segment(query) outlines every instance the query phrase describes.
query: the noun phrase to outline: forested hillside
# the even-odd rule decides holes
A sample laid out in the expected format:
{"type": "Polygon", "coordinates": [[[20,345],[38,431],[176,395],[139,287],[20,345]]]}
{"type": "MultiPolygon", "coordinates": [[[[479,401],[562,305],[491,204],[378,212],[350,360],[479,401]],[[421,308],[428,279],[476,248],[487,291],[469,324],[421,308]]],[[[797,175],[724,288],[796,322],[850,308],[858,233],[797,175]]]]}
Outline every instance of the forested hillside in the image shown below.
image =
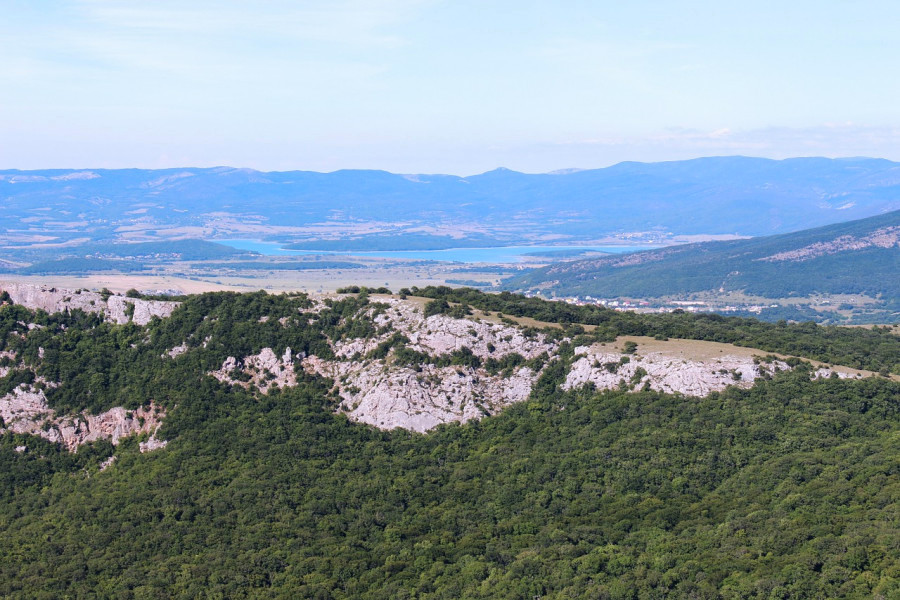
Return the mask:
{"type": "Polygon", "coordinates": [[[631,387],[615,390],[564,386],[578,346],[599,347],[622,335],[715,339],[888,373],[900,371],[900,337],[886,329],[840,329],[691,315],[636,315],[475,291],[431,288],[405,291],[430,298],[416,305],[431,329],[454,318],[472,328],[472,350],[436,356],[422,352],[422,340],[403,335],[396,296],[373,297],[366,291],[334,298],[223,293],[186,297],[168,318],[118,325],[78,310],[50,315],[0,301],[0,395],[36,387],[59,413],[159,406],[166,415],[155,435],[168,444],[146,453],[139,446],[147,434],[85,444],[74,454],[40,437],[9,432],[1,434],[0,595],[13,598],[102,597],[129,598],[699,598],[892,597],[900,593],[900,505],[900,385],[884,376],[815,378],[815,367],[798,359],[752,385],[728,387],[701,398],[631,387]],[[529,397],[489,416],[437,427],[424,434],[357,423],[336,391],[342,383],[300,368],[288,383],[284,370],[215,372],[230,358],[262,355],[268,349],[283,361],[369,362],[385,369],[415,368],[424,376],[445,362],[453,378],[533,368],[540,372],[529,397]],[[480,358],[477,336],[517,330],[522,353],[542,342],[556,350],[527,367],[510,353],[490,364],[480,358]],[[486,311],[531,322],[529,326],[480,322],[486,311]]]}
{"type": "Polygon", "coordinates": [[[900,309],[900,230],[900,210],[870,218],[787,234],[743,240],[684,245],[620,256],[561,263],[506,280],[504,287],[514,290],[538,289],[562,295],[592,295],[598,297],[628,296],[641,298],[715,291],[730,292],[737,291],[762,297],[779,298],[817,294],[861,294],[880,299],[892,310],[900,309]]]}

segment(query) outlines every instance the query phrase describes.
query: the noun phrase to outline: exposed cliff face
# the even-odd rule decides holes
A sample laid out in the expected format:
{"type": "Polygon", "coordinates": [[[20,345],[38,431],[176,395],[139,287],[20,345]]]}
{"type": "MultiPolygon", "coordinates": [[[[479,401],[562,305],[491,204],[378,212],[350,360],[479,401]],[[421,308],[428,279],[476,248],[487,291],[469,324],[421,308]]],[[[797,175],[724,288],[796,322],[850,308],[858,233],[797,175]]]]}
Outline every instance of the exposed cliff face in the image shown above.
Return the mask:
{"type": "MultiPolygon", "coordinates": [[[[422,308],[413,302],[393,298],[379,299],[378,302],[389,306],[386,310],[373,316],[374,323],[381,327],[390,326],[390,331],[374,338],[342,340],[334,345],[335,354],[342,358],[350,358],[357,354],[365,355],[397,331],[409,339],[408,347],[413,350],[436,356],[467,348],[476,356],[483,359],[490,357],[499,358],[512,353],[517,353],[528,359],[538,356],[545,352],[552,353],[559,347],[557,343],[548,341],[544,335],[540,334],[527,338],[521,329],[506,325],[468,319],[456,319],[442,314],[425,317],[422,308]]],[[[378,311],[371,309],[367,313],[372,314],[378,311]]]]}
{"type": "MultiPolygon", "coordinates": [[[[692,342],[693,350],[686,352],[679,348],[679,340],[656,344],[638,354],[629,354],[608,346],[582,346],[575,349],[576,358],[562,387],[568,390],[592,384],[596,389],[625,389],[635,391],[645,388],[661,392],[701,397],[729,386],[749,388],[760,378],[768,378],[780,371],[786,371],[792,368],[786,361],[769,356],[765,358],[754,350],[709,342],[692,342]],[[703,348],[707,352],[698,351],[697,347],[703,348]],[[673,348],[664,348],[669,343],[673,348]]],[[[863,376],[861,372],[850,369],[821,366],[811,374],[816,378],[835,376],[842,378],[863,376]]]]}
{"type": "MultiPolygon", "coordinates": [[[[153,437],[166,413],[151,403],[150,407],[129,411],[121,407],[116,407],[96,415],[81,413],[74,415],[58,415],[49,407],[43,390],[23,384],[0,398],[0,416],[3,420],[4,431],[37,435],[50,441],[60,443],[70,451],[76,451],[79,446],[96,440],[110,440],[115,446],[123,437],[143,433],[151,433],[150,439],[140,444],[141,452],[164,447],[166,443],[153,437]]],[[[113,295],[106,298],[99,293],[81,290],[68,290],[18,283],[0,283],[0,290],[8,293],[12,301],[33,310],[43,310],[50,313],[76,309],[100,314],[108,321],[119,324],[131,322],[145,326],[154,317],[167,318],[177,306],[178,302],[136,299],[113,295]]],[[[6,359],[12,366],[0,367],[0,377],[7,376],[13,367],[22,367],[14,353],[6,351],[0,353],[0,359],[6,359]]],[[[43,359],[45,353],[41,347],[38,358],[43,359]]],[[[52,388],[53,382],[42,382],[52,388]]]]}
{"type": "MultiPolygon", "coordinates": [[[[267,394],[277,387],[295,386],[302,372],[331,379],[338,409],[351,419],[384,429],[403,428],[423,433],[445,423],[471,421],[527,399],[549,360],[562,359],[569,369],[562,387],[567,391],[589,385],[599,389],[650,390],[700,396],[732,386],[749,387],[756,380],[790,368],[786,361],[772,357],[762,359],[757,351],[718,343],[683,340],[657,341],[650,338],[629,338],[639,349],[626,352],[624,337],[615,343],[576,347],[574,356],[561,354],[561,345],[573,342],[569,337],[476,318],[455,318],[442,314],[425,317],[421,299],[378,298],[358,309],[359,313],[339,318],[370,322],[364,337],[345,337],[329,341],[331,351],[322,356],[310,356],[287,349],[264,348],[250,356],[227,356],[220,368],[207,374],[222,382],[267,394]]],[[[0,415],[9,431],[36,434],[75,450],[81,443],[108,438],[115,444],[126,435],[155,432],[164,414],[154,406],[129,412],[117,407],[98,415],[57,415],[48,407],[43,390],[23,385],[0,399],[0,415]]],[[[112,297],[98,309],[99,293],[74,294],[24,286],[11,289],[13,299],[44,310],[91,307],[116,322],[123,321],[130,298],[112,297]]],[[[133,317],[142,321],[169,314],[177,303],[136,301],[133,317]]],[[[184,342],[160,354],[166,360],[207,347],[212,338],[207,335],[198,349],[184,342]]],[[[814,376],[859,376],[848,370],[821,366],[814,376]]],[[[324,298],[313,298],[313,308],[298,309],[304,314],[322,312],[331,306],[324,298]]],[[[142,452],[165,445],[153,436],[141,445],[142,452]]],[[[15,355],[5,351],[0,357],[5,363],[21,368],[15,355]]],[[[297,320],[283,316],[277,322],[289,329],[297,320]]],[[[11,367],[0,367],[0,376],[6,375],[11,367]]],[[[263,315],[259,323],[269,323],[269,317],[263,315]]]]}
{"type": "Polygon", "coordinates": [[[65,290],[52,287],[10,282],[0,282],[0,291],[6,291],[14,303],[19,304],[33,310],[39,309],[50,313],[76,309],[88,312],[102,314],[106,320],[120,324],[131,322],[140,325],[146,325],[154,315],[161,318],[169,316],[179,303],[170,301],[137,299],[114,295],[105,299],[100,293],[81,290],[65,290]]]}
{"type": "Polygon", "coordinates": [[[377,301],[388,306],[385,310],[370,309],[374,322],[387,331],[369,339],[341,340],[333,345],[338,360],[325,360],[312,356],[302,362],[308,372],[331,378],[336,382],[336,391],[341,399],[339,410],[346,413],[351,419],[385,429],[402,428],[423,432],[447,422],[464,422],[494,413],[510,404],[526,400],[539,374],[528,367],[519,367],[507,375],[491,375],[485,369],[466,366],[437,366],[428,363],[411,366],[396,364],[388,357],[381,359],[363,358],[381,343],[398,333],[409,339],[406,348],[436,358],[467,348],[478,359],[501,358],[516,352],[526,360],[556,352],[559,345],[542,334],[526,336],[521,329],[502,324],[436,315],[425,317],[423,309],[414,302],[388,298],[377,301]]]}
{"type": "Polygon", "coordinates": [[[719,391],[730,385],[749,388],[756,379],[790,367],[778,360],[770,364],[755,362],[750,358],[726,355],[714,360],[685,360],[658,353],[637,356],[621,353],[611,353],[595,347],[578,347],[575,354],[581,356],[573,364],[562,389],[573,389],[591,383],[598,389],[641,389],[645,387],[660,392],[675,392],[692,396],[703,396],[713,391],[719,391]]]}
{"type": "Polygon", "coordinates": [[[382,429],[404,428],[422,433],[444,423],[464,422],[494,413],[506,406],[527,399],[538,374],[527,367],[522,367],[509,376],[490,375],[483,369],[453,366],[443,367],[427,364],[415,367],[390,365],[382,360],[358,361],[326,361],[313,356],[303,361],[304,368],[309,372],[331,378],[336,381],[336,389],[341,399],[339,409],[355,421],[371,424],[382,429]]]}
{"type": "MultiPolygon", "coordinates": [[[[248,388],[252,385],[265,394],[274,386],[296,386],[296,368],[333,380],[339,410],[355,421],[385,429],[402,428],[423,433],[443,423],[471,421],[496,412],[513,403],[526,401],[542,371],[521,365],[494,375],[483,367],[438,365],[440,357],[466,348],[481,361],[517,353],[527,360],[544,355],[551,360],[558,355],[560,343],[571,339],[553,340],[542,334],[527,334],[518,327],[470,318],[457,319],[444,315],[424,317],[422,307],[411,301],[388,297],[362,310],[378,326],[379,334],[364,338],[344,338],[331,344],[335,358],[293,356],[289,347],[280,357],[269,347],[254,356],[227,358],[220,369],[209,374],[221,381],[248,388]],[[427,361],[412,365],[397,361],[393,351],[384,356],[372,356],[379,345],[399,333],[405,337],[404,348],[425,354],[427,361]]],[[[749,349],[708,342],[654,342],[648,338],[641,341],[641,353],[628,355],[617,344],[578,347],[562,389],[571,390],[590,384],[599,389],[652,390],[700,397],[729,386],[750,387],[757,380],[791,368],[784,360],[760,358],[762,353],[749,349]]],[[[849,370],[837,371],[822,366],[813,376],[855,376],[849,370]]],[[[319,311],[326,305],[317,303],[319,311]]]]}
{"type": "Polygon", "coordinates": [[[900,226],[892,226],[876,230],[866,235],[858,236],[846,235],[837,237],[830,241],[818,242],[793,250],[777,253],[757,260],[770,262],[789,261],[801,262],[814,259],[818,257],[841,252],[860,250],[871,247],[890,248],[900,245],[900,226]]]}
{"type": "Polygon", "coordinates": [[[263,348],[260,353],[246,357],[239,361],[234,357],[228,357],[223,363],[222,368],[209,374],[220,381],[247,388],[253,385],[265,394],[274,386],[282,387],[295,386],[297,381],[293,363],[294,357],[290,348],[287,348],[282,356],[278,357],[271,348],[263,348]]]}
{"type": "MultiPolygon", "coordinates": [[[[129,412],[120,406],[96,415],[81,413],[77,415],[57,415],[48,405],[43,391],[23,384],[8,394],[0,398],[0,415],[5,425],[4,431],[37,435],[53,442],[61,443],[70,451],[76,451],[80,445],[99,440],[109,440],[116,446],[123,437],[143,433],[150,433],[154,442],[147,444],[147,449],[163,448],[167,442],[156,440],[152,437],[166,414],[152,403],[149,408],[140,408],[129,412]]],[[[145,452],[144,443],[140,449],[145,452]]]]}

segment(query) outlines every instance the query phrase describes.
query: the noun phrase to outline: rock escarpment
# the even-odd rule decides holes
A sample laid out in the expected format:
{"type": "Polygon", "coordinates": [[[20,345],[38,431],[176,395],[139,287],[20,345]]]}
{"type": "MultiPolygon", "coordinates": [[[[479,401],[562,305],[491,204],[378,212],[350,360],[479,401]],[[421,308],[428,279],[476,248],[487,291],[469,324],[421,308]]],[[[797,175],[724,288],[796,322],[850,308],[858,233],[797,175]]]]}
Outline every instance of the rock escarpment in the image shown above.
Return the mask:
{"type": "MultiPolygon", "coordinates": [[[[642,351],[638,354],[621,352],[602,345],[580,346],[575,349],[575,359],[562,387],[567,390],[591,385],[598,389],[642,390],[647,389],[665,393],[678,393],[689,396],[701,397],[715,391],[721,391],[730,386],[749,388],[760,378],[770,378],[779,372],[793,369],[788,363],[773,356],[755,356],[746,349],[733,348],[733,353],[726,344],[705,343],[712,347],[721,346],[726,348],[714,356],[687,356],[675,350],[658,350],[642,351]]],[[[856,376],[849,369],[839,370],[827,367],[820,367],[811,373],[814,378],[838,377],[843,378],[856,376]]],[[[677,346],[679,340],[672,340],[672,345],[677,346]]]]}
{"type": "Polygon", "coordinates": [[[3,420],[4,429],[0,431],[37,435],[50,441],[60,443],[70,451],[76,451],[80,445],[99,440],[109,440],[116,446],[123,437],[144,433],[152,434],[150,440],[141,444],[141,451],[164,447],[166,442],[155,439],[154,435],[166,414],[152,403],[148,408],[141,407],[132,411],[117,407],[96,415],[82,413],[75,415],[58,415],[48,405],[44,391],[22,384],[10,393],[0,398],[0,416],[3,420]]]}
{"type": "Polygon", "coordinates": [[[436,356],[446,354],[466,348],[479,358],[486,359],[490,357],[499,358],[511,353],[517,353],[528,359],[538,356],[545,352],[554,352],[558,344],[550,341],[542,334],[527,336],[522,329],[508,325],[464,318],[454,318],[441,314],[425,317],[421,307],[412,302],[391,298],[377,300],[388,307],[382,312],[375,309],[368,310],[374,323],[380,327],[389,327],[390,332],[367,339],[355,339],[343,340],[333,345],[337,357],[346,358],[370,352],[395,332],[402,334],[408,338],[407,346],[412,350],[436,356]]]}
{"type": "Polygon", "coordinates": [[[518,327],[478,320],[454,318],[441,314],[425,317],[421,307],[412,302],[390,298],[378,301],[388,306],[383,311],[371,310],[373,321],[386,332],[368,339],[342,340],[334,344],[335,361],[312,356],[303,360],[303,367],[310,373],[328,377],[336,382],[335,390],[340,398],[339,410],[346,413],[351,419],[385,429],[402,428],[423,432],[447,422],[464,422],[494,413],[508,405],[526,400],[540,372],[528,366],[518,366],[505,373],[492,374],[482,367],[467,365],[440,366],[427,362],[411,365],[399,364],[389,356],[382,358],[366,358],[381,344],[398,333],[406,339],[405,348],[433,359],[461,351],[471,354],[480,363],[490,358],[499,360],[514,353],[526,360],[555,353],[559,345],[542,334],[528,335],[518,327]]]}
{"type": "MultiPolygon", "coordinates": [[[[716,356],[688,357],[674,351],[655,350],[636,354],[615,351],[603,346],[579,346],[575,350],[576,359],[573,363],[562,388],[568,390],[590,385],[598,389],[642,390],[646,389],[667,393],[678,393],[689,396],[701,397],[715,391],[721,391],[730,386],[749,388],[760,378],[770,378],[779,372],[793,369],[788,363],[772,356],[765,357],[755,356],[747,352],[723,353],[716,356]]],[[[844,378],[855,376],[848,370],[838,370],[826,367],[820,367],[811,374],[815,378],[837,377],[844,378]]]]}
{"type": "MultiPolygon", "coordinates": [[[[357,315],[370,319],[380,333],[366,337],[344,338],[330,342],[334,358],[294,355],[289,347],[280,356],[271,348],[263,348],[259,353],[241,358],[230,356],[210,375],[223,382],[268,393],[272,388],[296,385],[298,367],[310,374],[326,377],[335,382],[333,391],[339,399],[338,408],[353,420],[385,429],[402,428],[423,432],[446,422],[464,422],[494,413],[506,406],[527,399],[540,372],[539,368],[518,364],[501,372],[492,373],[482,366],[445,364],[447,356],[462,352],[474,358],[478,365],[492,358],[499,360],[515,353],[521,362],[557,352],[558,343],[541,334],[528,333],[517,327],[485,321],[451,317],[441,314],[425,317],[421,306],[414,302],[393,298],[381,298],[357,315]],[[425,358],[411,365],[398,361],[395,352],[373,357],[379,347],[397,336],[403,336],[400,346],[425,358]]],[[[316,298],[316,311],[328,306],[316,298]]],[[[168,355],[178,355],[174,348],[168,355]]]]}
{"type": "Polygon", "coordinates": [[[257,354],[245,357],[241,361],[231,356],[226,359],[220,369],[209,374],[220,381],[247,388],[253,385],[263,393],[268,393],[269,388],[295,386],[297,381],[293,363],[293,355],[289,346],[280,358],[271,348],[264,348],[257,354]]]}
{"type": "Polygon", "coordinates": [[[33,310],[39,309],[49,313],[60,312],[67,310],[79,309],[85,312],[99,313],[108,321],[120,324],[132,322],[138,325],[146,325],[155,316],[161,318],[168,317],[180,303],[174,301],[150,300],[113,295],[108,296],[95,292],[84,290],[68,290],[51,287],[12,282],[0,282],[0,292],[4,291],[8,293],[13,302],[33,310]]]}
{"type": "MultiPolygon", "coordinates": [[[[362,337],[346,337],[331,341],[332,357],[292,355],[290,347],[280,356],[271,347],[244,358],[228,357],[217,371],[209,373],[221,381],[267,393],[275,385],[280,387],[296,385],[298,369],[332,380],[337,409],[353,420],[385,429],[402,428],[423,433],[443,423],[465,422],[493,414],[511,404],[527,400],[546,363],[559,357],[561,343],[572,343],[572,339],[476,318],[455,318],[442,314],[425,317],[421,304],[396,298],[380,298],[362,310],[360,316],[370,319],[379,333],[362,337]],[[488,369],[485,365],[492,359],[499,361],[514,355],[518,358],[506,369],[488,369]],[[454,365],[447,358],[452,356],[473,358],[454,365]],[[411,351],[417,358],[412,364],[399,353],[411,351]]],[[[708,342],[689,342],[696,346],[684,353],[685,341],[673,340],[670,347],[656,343],[664,349],[647,347],[638,354],[618,350],[614,344],[576,347],[562,388],[569,391],[589,384],[597,389],[639,390],[644,389],[701,397],[729,386],[750,387],[758,378],[769,378],[779,371],[792,369],[784,360],[755,355],[753,350],[708,342]]],[[[852,376],[823,366],[814,373],[814,377],[852,376]]],[[[327,306],[318,300],[317,311],[327,306]]]]}
{"type": "Polygon", "coordinates": [[[304,361],[304,366],[309,372],[331,378],[338,382],[336,389],[341,399],[339,409],[355,421],[370,424],[383,429],[403,428],[419,432],[425,432],[441,424],[452,422],[465,422],[491,414],[511,404],[528,399],[538,374],[527,366],[519,368],[509,376],[490,375],[483,369],[456,366],[440,367],[430,364],[411,366],[390,366],[381,360],[365,361],[325,361],[313,356],[304,361]]]}
{"type": "Polygon", "coordinates": [[[779,370],[786,370],[790,368],[783,360],[766,363],[746,357],[724,355],[716,359],[700,360],[688,360],[658,352],[637,355],[613,352],[595,347],[576,347],[575,354],[579,357],[573,364],[562,389],[574,389],[590,383],[598,389],[649,389],[660,392],[677,393],[692,396],[704,396],[713,391],[720,391],[729,386],[750,387],[757,378],[770,376],[779,370]]]}
{"type": "MultiPolygon", "coordinates": [[[[192,307],[195,324],[140,332],[129,343],[132,349],[151,342],[162,331],[178,331],[178,336],[164,337],[151,353],[163,362],[153,368],[166,369],[173,365],[206,364],[206,374],[225,384],[250,390],[256,394],[273,394],[276,389],[295,386],[307,376],[324,377],[332,383],[328,396],[334,408],[354,421],[385,429],[402,428],[423,433],[445,423],[472,421],[528,399],[540,377],[555,363],[554,382],[560,374],[563,391],[582,388],[659,391],[700,397],[729,386],[750,387],[758,378],[767,378],[798,363],[784,357],[759,357],[755,350],[711,342],[630,337],[609,343],[607,333],[585,331],[585,327],[535,329],[482,313],[466,316],[463,307],[437,306],[440,313],[427,316],[423,299],[389,297],[341,300],[323,296],[281,305],[277,316],[265,314],[270,308],[223,313],[205,313],[192,307]],[[251,319],[249,328],[243,323],[241,340],[235,341],[234,327],[242,318],[251,319]],[[292,350],[288,343],[313,354],[292,350]],[[238,356],[237,347],[252,355],[238,356]]],[[[9,350],[0,354],[0,378],[16,370],[33,370],[31,379],[0,398],[0,415],[8,431],[37,434],[73,449],[96,439],[118,440],[137,433],[155,434],[164,413],[154,405],[131,412],[117,407],[97,415],[57,415],[48,407],[44,389],[55,385],[35,376],[46,372],[35,367],[44,357],[44,347],[31,347],[28,365],[9,350]]],[[[29,286],[11,289],[13,299],[44,310],[90,307],[119,323],[129,314],[129,298],[111,297],[98,309],[99,294],[58,292],[29,286]]],[[[173,302],[135,301],[134,320],[168,315],[177,304],[173,302]]],[[[820,365],[813,377],[848,376],[848,372],[820,365]]],[[[19,323],[12,335],[27,336],[33,324],[19,323]]],[[[140,448],[147,451],[165,445],[152,436],[140,448]]]]}

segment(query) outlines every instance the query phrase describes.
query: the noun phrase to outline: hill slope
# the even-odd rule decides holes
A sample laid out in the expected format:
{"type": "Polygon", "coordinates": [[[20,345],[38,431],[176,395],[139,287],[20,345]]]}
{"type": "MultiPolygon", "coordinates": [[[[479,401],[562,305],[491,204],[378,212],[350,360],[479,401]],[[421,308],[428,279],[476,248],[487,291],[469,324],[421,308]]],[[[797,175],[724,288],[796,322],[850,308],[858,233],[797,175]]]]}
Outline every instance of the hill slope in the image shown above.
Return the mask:
{"type": "Polygon", "coordinates": [[[814,293],[837,294],[866,294],[893,305],[900,295],[900,210],[870,218],[787,234],[742,240],[685,245],[618,256],[563,263],[546,267],[506,281],[504,287],[515,290],[540,289],[560,295],[655,297],[706,291],[740,291],[766,297],[806,296],[814,293]]]}
{"type": "MultiPolygon", "coordinates": [[[[619,358],[616,369],[647,365],[645,372],[632,369],[620,389],[599,391],[582,377],[592,366],[577,346],[608,354],[615,333],[671,333],[797,348],[837,363],[845,358],[900,370],[900,338],[886,331],[763,323],[705,315],[638,315],[465,290],[426,289],[432,303],[363,295],[338,298],[232,293],[187,297],[165,317],[119,324],[104,322],[99,304],[82,303],[97,311],[31,312],[0,293],[0,392],[5,400],[29,392],[48,401],[42,410],[71,414],[27,433],[0,433],[0,597],[230,598],[642,598],[895,597],[900,591],[898,576],[898,383],[882,378],[819,378],[815,369],[797,360],[751,386],[748,380],[699,398],[653,391],[645,350],[619,358]],[[366,392],[358,379],[327,378],[305,369],[313,359],[350,364],[374,363],[381,375],[412,369],[407,381],[428,384],[450,332],[472,351],[451,351],[444,382],[542,370],[528,396],[493,416],[438,427],[426,435],[362,425],[347,401],[366,392]],[[121,435],[82,444],[76,454],[47,439],[55,427],[82,430],[78,420],[115,411],[121,435]],[[448,299],[531,318],[554,318],[567,326],[536,330],[509,323],[488,325],[448,299]],[[421,309],[420,337],[402,340],[405,305],[421,309]],[[512,348],[531,355],[550,340],[553,354],[528,363],[509,360],[512,348]],[[577,320],[597,325],[588,332],[577,320]]],[[[23,415],[7,410],[2,427],[14,428],[23,415]]]]}

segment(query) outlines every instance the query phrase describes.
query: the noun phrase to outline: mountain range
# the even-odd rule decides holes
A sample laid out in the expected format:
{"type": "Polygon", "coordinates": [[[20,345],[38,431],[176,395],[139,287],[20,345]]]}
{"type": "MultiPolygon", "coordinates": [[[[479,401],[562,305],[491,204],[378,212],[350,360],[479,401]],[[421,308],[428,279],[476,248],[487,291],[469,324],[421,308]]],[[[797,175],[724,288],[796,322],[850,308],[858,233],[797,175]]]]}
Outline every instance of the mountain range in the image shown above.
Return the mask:
{"type": "Polygon", "coordinates": [[[270,239],[288,243],[335,240],[358,249],[375,243],[380,248],[403,249],[412,235],[419,245],[430,248],[539,242],[589,241],[618,236],[622,240],[641,232],[645,241],[675,236],[706,235],[755,236],[787,232],[900,210],[900,164],[882,159],[799,158],[784,160],[738,157],[714,157],[664,163],[623,163],[601,169],[530,175],[503,169],[466,177],[447,175],[401,175],[381,171],[265,172],[232,168],[0,171],[0,240],[6,247],[97,241],[154,241],[193,237],[208,239],[242,237],[270,239]]]}

